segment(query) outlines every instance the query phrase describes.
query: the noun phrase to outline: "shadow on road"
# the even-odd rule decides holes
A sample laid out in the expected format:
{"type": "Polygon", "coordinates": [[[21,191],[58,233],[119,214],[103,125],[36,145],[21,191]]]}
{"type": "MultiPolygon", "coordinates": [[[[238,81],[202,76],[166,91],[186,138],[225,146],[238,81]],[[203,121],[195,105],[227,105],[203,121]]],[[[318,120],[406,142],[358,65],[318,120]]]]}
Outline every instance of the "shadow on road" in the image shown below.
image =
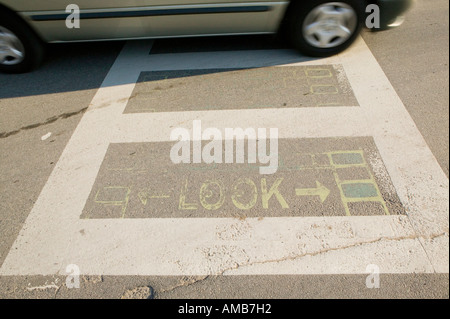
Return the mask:
{"type": "MultiPolygon", "coordinates": [[[[0,73],[0,99],[59,93],[93,89],[98,88],[101,84],[124,44],[124,41],[110,41],[106,42],[75,43],[67,44],[47,44],[47,58],[43,65],[38,69],[30,73],[14,75],[0,73]]],[[[228,51],[289,49],[288,45],[282,40],[271,35],[258,35],[256,36],[204,37],[196,38],[170,39],[156,40],[152,50],[152,54],[207,52],[228,51]]],[[[274,65],[287,63],[291,61],[273,62],[274,65]]],[[[306,59],[299,54],[299,61],[306,59]]]]}

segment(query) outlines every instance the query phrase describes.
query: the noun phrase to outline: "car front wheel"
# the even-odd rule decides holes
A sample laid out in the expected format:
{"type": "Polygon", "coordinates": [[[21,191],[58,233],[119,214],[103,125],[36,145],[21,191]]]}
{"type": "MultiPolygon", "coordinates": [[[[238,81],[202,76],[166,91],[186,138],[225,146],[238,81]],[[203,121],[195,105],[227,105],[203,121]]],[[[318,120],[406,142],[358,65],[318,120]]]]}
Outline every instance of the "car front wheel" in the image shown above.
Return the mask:
{"type": "Polygon", "coordinates": [[[364,12],[363,1],[357,0],[348,0],[335,2],[320,0],[314,0],[312,1],[304,1],[297,3],[293,8],[289,20],[289,32],[291,41],[294,46],[303,53],[310,56],[321,57],[330,56],[338,53],[344,50],[352,44],[361,30],[364,19],[364,12]]]}

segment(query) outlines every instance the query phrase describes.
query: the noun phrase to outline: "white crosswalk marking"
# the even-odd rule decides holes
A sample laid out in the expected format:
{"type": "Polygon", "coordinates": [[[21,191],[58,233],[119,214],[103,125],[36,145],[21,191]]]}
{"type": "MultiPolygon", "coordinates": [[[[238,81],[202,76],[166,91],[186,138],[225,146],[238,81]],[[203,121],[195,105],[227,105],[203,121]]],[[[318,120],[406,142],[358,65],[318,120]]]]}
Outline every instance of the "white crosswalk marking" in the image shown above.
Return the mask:
{"type": "Polygon", "coordinates": [[[448,273],[449,258],[448,231],[448,181],[393,88],[363,40],[359,39],[351,49],[341,55],[321,60],[308,60],[289,50],[222,52],[148,55],[152,42],[130,42],[123,49],[71,138],[0,270],[0,275],[38,275],[65,274],[66,265],[77,264],[84,275],[199,275],[222,274],[229,275],[258,274],[352,274],[365,273],[368,264],[377,264],[383,273],[448,273]],[[406,216],[286,217],[238,220],[231,218],[159,219],[79,219],[110,143],[127,143],[169,141],[171,128],[177,127],[191,128],[192,120],[201,119],[205,127],[279,127],[280,138],[356,137],[367,136],[373,137],[399,197],[407,212],[406,216]],[[122,114],[142,71],[227,68],[226,69],[269,66],[338,64],[343,66],[360,107],[307,108],[244,110],[224,110],[159,113],[122,114]],[[234,228],[238,235],[228,234],[234,228]]]}

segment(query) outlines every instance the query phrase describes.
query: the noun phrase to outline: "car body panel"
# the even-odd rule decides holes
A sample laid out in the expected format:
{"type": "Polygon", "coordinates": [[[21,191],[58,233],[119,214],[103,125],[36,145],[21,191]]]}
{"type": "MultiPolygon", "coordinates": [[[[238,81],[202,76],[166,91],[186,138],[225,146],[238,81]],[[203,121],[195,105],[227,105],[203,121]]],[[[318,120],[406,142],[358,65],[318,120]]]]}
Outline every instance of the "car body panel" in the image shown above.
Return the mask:
{"type": "MultiPolygon", "coordinates": [[[[0,4],[18,13],[36,32],[46,42],[98,41],[103,40],[177,37],[216,35],[269,33],[276,33],[284,17],[289,4],[292,0],[171,0],[77,0],[76,4],[81,8],[81,28],[66,28],[66,21],[67,16],[66,7],[75,1],[51,0],[0,0],[0,4]]],[[[368,3],[380,4],[382,29],[386,27],[407,9],[413,0],[368,0],[368,3]]]]}
{"type": "MultiPolygon", "coordinates": [[[[20,9],[19,13],[36,31],[46,42],[57,42],[118,39],[149,38],[203,35],[236,34],[267,33],[276,32],[286,9],[290,1],[274,1],[261,0],[257,1],[221,0],[203,0],[201,4],[195,3],[201,1],[180,0],[96,1],[94,6],[92,1],[85,0],[77,1],[81,15],[81,28],[66,28],[66,21],[65,1],[39,1],[39,11],[36,4],[25,7],[26,0],[14,2],[14,10],[20,9]]],[[[6,0],[1,3],[13,5],[13,1],[6,0]]]]}
{"type": "Polygon", "coordinates": [[[60,10],[64,11],[69,4],[77,4],[82,9],[97,9],[120,8],[144,7],[151,6],[161,6],[184,5],[209,4],[249,3],[272,2],[269,0],[247,0],[243,1],[237,0],[94,0],[96,1],[88,0],[79,0],[75,1],[67,0],[3,0],[0,2],[20,12],[31,11],[55,11],[60,10]]]}

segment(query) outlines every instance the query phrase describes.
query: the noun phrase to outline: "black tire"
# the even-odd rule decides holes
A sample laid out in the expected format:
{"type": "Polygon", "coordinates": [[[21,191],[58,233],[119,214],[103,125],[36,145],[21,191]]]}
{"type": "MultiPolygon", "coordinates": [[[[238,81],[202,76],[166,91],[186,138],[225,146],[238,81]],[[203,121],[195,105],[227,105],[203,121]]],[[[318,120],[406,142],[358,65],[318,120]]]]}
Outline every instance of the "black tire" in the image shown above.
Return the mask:
{"type": "Polygon", "coordinates": [[[293,46],[303,54],[314,57],[325,57],[337,54],[348,48],[355,40],[362,28],[365,17],[365,12],[364,1],[358,0],[342,0],[338,1],[330,0],[310,0],[308,1],[296,1],[290,9],[288,13],[287,29],[289,39],[293,46]],[[304,23],[309,14],[316,8],[321,5],[332,2],[343,3],[352,8],[355,14],[356,23],[352,35],[342,43],[332,47],[325,48],[313,45],[306,38],[304,30],[304,23]]]}
{"type": "Polygon", "coordinates": [[[2,11],[0,14],[0,27],[6,29],[14,34],[20,41],[24,51],[24,55],[23,60],[15,64],[8,64],[4,61],[0,61],[0,72],[9,73],[23,73],[28,72],[38,67],[41,63],[44,57],[44,46],[42,42],[31,28],[23,21],[12,13],[2,11]]]}

